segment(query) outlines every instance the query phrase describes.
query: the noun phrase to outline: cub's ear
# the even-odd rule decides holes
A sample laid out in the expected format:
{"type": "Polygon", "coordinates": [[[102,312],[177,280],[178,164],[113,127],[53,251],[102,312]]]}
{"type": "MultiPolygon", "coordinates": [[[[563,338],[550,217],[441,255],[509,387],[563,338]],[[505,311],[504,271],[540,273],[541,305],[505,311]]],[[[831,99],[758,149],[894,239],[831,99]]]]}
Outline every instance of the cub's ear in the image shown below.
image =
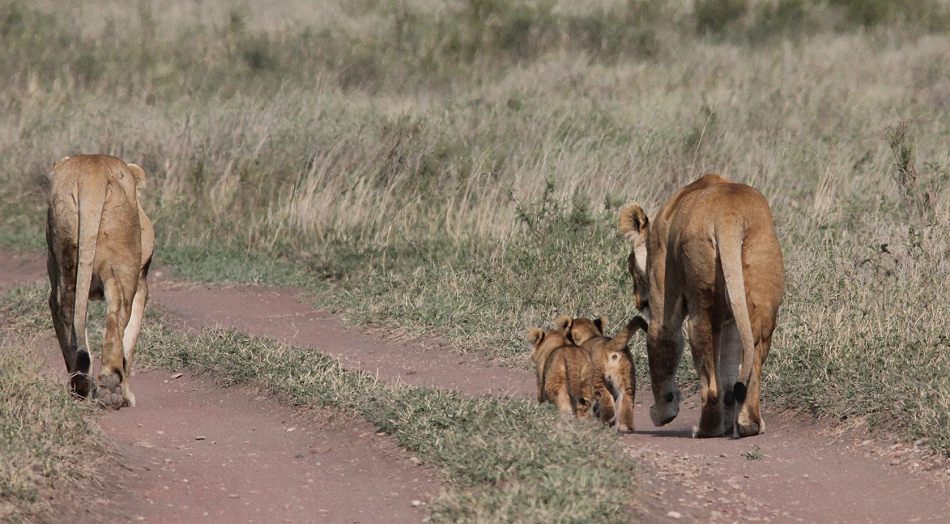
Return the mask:
{"type": "Polygon", "coordinates": [[[599,332],[600,335],[603,336],[605,329],[604,331],[604,327],[606,324],[606,319],[602,318],[603,317],[598,317],[593,320],[593,323],[599,332]]]}
{"type": "Polygon", "coordinates": [[[71,158],[72,157],[66,156],[65,156],[54,162],[52,169],[54,170],[65,162],[71,158]]]}
{"type": "Polygon", "coordinates": [[[641,207],[634,203],[628,203],[621,208],[619,214],[619,230],[626,240],[631,246],[636,246],[645,242],[649,225],[649,221],[645,213],[641,207]]]}
{"type": "Polygon", "coordinates": [[[538,328],[530,329],[527,336],[528,341],[531,345],[536,346],[542,342],[546,335],[544,331],[538,328]]]}
{"type": "Polygon", "coordinates": [[[555,324],[561,329],[568,331],[572,328],[574,321],[573,317],[569,315],[561,315],[555,320],[555,324]]]}
{"type": "Polygon", "coordinates": [[[144,170],[139,166],[133,163],[131,163],[126,165],[132,174],[138,186],[143,186],[146,179],[146,174],[144,170]]]}

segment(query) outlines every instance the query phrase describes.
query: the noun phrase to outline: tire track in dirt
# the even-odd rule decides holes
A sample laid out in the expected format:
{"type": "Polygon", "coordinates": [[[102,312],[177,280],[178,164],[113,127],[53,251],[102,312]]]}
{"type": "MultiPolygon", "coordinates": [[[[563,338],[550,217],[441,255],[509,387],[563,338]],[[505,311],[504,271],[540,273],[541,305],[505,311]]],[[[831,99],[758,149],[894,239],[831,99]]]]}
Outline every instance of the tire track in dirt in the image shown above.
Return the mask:
{"type": "MultiPolygon", "coordinates": [[[[636,408],[637,433],[622,437],[628,452],[640,458],[650,472],[642,478],[648,517],[719,522],[750,521],[777,522],[946,522],[950,513],[950,493],[947,489],[948,463],[901,446],[883,451],[879,443],[836,434],[808,417],[765,411],[767,432],[755,438],[740,439],[691,439],[692,426],[698,419],[697,395],[688,395],[676,420],[664,428],[653,428],[648,416],[649,392],[640,391],[636,408]]],[[[414,385],[453,388],[469,394],[533,395],[534,377],[529,371],[496,367],[474,355],[459,355],[430,342],[430,348],[417,343],[395,342],[343,325],[338,317],[312,308],[292,290],[251,286],[228,287],[166,282],[159,285],[153,296],[166,312],[171,312],[181,325],[190,328],[225,327],[295,345],[308,346],[341,358],[345,365],[377,374],[385,380],[398,380],[414,385]]]]}
{"type": "MultiPolygon", "coordinates": [[[[439,489],[433,470],[415,465],[408,454],[390,439],[377,436],[373,425],[361,419],[315,410],[294,410],[248,389],[216,387],[210,379],[160,370],[134,372],[131,383],[138,401],[136,408],[104,411],[99,424],[119,456],[122,469],[108,472],[110,487],[81,511],[74,507],[62,508],[61,516],[74,521],[79,515],[112,521],[126,520],[163,523],[198,522],[419,522],[426,517],[425,507],[411,505],[411,501],[430,499],[439,489]]],[[[0,289],[37,281],[45,277],[45,260],[36,256],[14,256],[0,252],[0,289]]],[[[65,368],[54,336],[40,338],[38,353],[61,383],[65,383],[65,368]]]]}

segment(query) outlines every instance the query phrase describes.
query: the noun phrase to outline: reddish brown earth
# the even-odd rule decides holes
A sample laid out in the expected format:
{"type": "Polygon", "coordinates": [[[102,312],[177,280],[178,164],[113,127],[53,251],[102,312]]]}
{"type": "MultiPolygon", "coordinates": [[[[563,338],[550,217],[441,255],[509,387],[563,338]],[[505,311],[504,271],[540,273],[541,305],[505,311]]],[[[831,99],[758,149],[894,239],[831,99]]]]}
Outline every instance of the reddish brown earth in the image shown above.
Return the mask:
{"type": "MultiPolygon", "coordinates": [[[[248,390],[218,388],[208,379],[161,370],[135,372],[131,382],[138,401],[135,408],[103,412],[100,426],[118,453],[123,470],[109,473],[112,487],[85,506],[86,518],[167,523],[198,522],[420,522],[427,514],[421,503],[439,492],[433,471],[421,466],[388,438],[377,436],[372,425],[362,420],[315,411],[294,410],[248,390]]],[[[42,279],[46,267],[40,258],[0,255],[0,288],[42,279]]],[[[54,336],[39,340],[51,371],[65,382],[65,368],[54,336]]],[[[63,514],[76,519],[75,508],[62,508],[63,514]]]]}
{"type": "MultiPolygon", "coordinates": [[[[949,469],[946,462],[911,446],[896,445],[888,447],[876,440],[859,441],[860,430],[839,434],[807,417],[765,411],[767,434],[742,440],[690,438],[691,428],[698,418],[694,395],[688,396],[677,420],[663,428],[653,428],[647,415],[648,393],[640,392],[637,408],[638,433],[621,437],[628,451],[646,464],[646,474],[640,476],[640,486],[646,506],[643,517],[649,520],[817,522],[947,522],[950,517],[949,469]]],[[[315,348],[340,357],[348,366],[380,374],[384,379],[405,381],[412,384],[454,388],[470,394],[485,393],[531,394],[534,379],[531,372],[494,367],[472,355],[461,356],[437,345],[388,341],[355,328],[346,328],[337,317],[304,305],[292,290],[252,287],[222,287],[158,281],[151,299],[187,327],[224,327],[315,348]]],[[[133,417],[145,406],[146,392],[140,384],[136,390],[140,406],[105,416],[103,426],[115,415],[133,417]]],[[[193,456],[209,447],[188,440],[196,431],[184,431],[172,446],[190,444],[193,456]]],[[[166,420],[175,398],[153,400],[166,420]]],[[[6,268],[0,256],[0,276],[6,268]]]]}

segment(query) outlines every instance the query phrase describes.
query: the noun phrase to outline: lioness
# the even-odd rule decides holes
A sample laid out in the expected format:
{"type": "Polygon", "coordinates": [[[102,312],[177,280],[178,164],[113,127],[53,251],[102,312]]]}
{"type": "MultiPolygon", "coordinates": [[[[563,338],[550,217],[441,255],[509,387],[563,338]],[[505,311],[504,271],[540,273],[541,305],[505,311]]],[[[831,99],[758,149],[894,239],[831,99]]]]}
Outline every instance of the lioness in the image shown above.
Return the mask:
{"type": "Polygon", "coordinates": [[[536,328],[529,331],[528,340],[533,347],[531,357],[536,366],[536,373],[539,403],[548,402],[554,403],[562,414],[567,415],[573,414],[578,418],[586,418],[592,405],[594,393],[592,378],[592,366],[589,354],[586,350],[569,342],[563,330],[544,330],[536,328]]]}
{"type": "Polygon", "coordinates": [[[634,432],[634,405],[636,386],[635,368],[632,356],[627,345],[630,338],[639,330],[647,330],[647,324],[643,318],[636,316],[616,335],[612,338],[604,336],[605,321],[601,318],[591,319],[562,316],[557,320],[557,324],[566,331],[569,340],[583,347],[590,353],[593,366],[593,379],[595,399],[595,411],[602,421],[610,424],[617,423],[618,430],[622,432],[634,432]]]}
{"type": "Polygon", "coordinates": [[[761,367],[767,356],[784,288],[784,269],[782,252],[774,228],[772,213],[765,198],[756,189],[709,173],[680,190],[662,206],[651,225],[640,205],[627,204],[620,210],[620,230],[632,249],[627,262],[633,278],[636,304],[649,321],[647,347],[654,404],[649,412],[655,425],[662,426],[678,415],[680,396],[674,377],[683,351],[682,324],[686,316],[694,363],[700,376],[702,411],[694,436],[705,437],[729,434],[748,437],[765,431],[760,412],[761,367]]]}
{"type": "Polygon", "coordinates": [[[82,398],[88,396],[92,384],[89,377],[90,363],[86,325],[88,300],[106,298],[107,312],[101,359],[102,364],[95,396],[106,407],[135,406],[135,397],[128,384],[134,349],[140,328],[148,293],[146,278],[154,247],[154,234],[151,223],[139,203],[138,191],[146,176],[141,167],[105,155],[82,155],[59,159],[52,168],[46,236],[48,249],[48,272],[51,285],[49,304],[56,333],[69,374],[71,389],[82,398]]]}

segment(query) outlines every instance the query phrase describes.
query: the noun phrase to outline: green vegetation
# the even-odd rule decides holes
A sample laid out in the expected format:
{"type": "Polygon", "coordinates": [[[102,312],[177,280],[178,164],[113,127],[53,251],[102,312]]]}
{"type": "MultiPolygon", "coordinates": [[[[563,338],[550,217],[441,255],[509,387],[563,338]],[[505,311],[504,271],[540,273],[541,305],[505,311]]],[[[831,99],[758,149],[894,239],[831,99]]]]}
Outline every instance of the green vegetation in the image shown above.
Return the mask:
{"type": "Polygon", "coordinates": [[[751,448],[750,450],[746,451],[743,455],[746,459],[751,461],[755,461],[762,460],[763,456],[760,448],[756,445],[751,448]]]}
{"type": "Polygon", "coordinates": [[[63,384],[55,384],[44,370],[42,357],[30,359],[23,356],[37,347],[33,336],[24,332],[21,328],[38,327],[28,318],[20,316],[27,308],[21,307],[21,300],[25,298],[43,303],[39,293],[20,289],[6,294],[0,299],[0,316],[6,328],[0,334],[0,521],[7,522],[47,521],[49,517],[49,495],[59,493],[58,501],[78,500],[95,481],[94,470],[110,458],[99,440],[95,416],[96,409],[89,404],[76,402],[63,384]]]}
{"type": "Polygon", "coordinates": [[[0,242],[41,246],[46,171],[57,157],[82,151],[107,151],[144,165],[150,176],[144,205],[156,222],[161,258],[192,278],[273,282],[319,288],[324,303],[344,310],[356,321],[399,323],[409,330],[433,333],[516,366],[526,364],[523,332],[564,312],[606,315],[615,328],[633,313],[625,247],[615,232],[616,206],[633,199],[652,211],[673,189],[710,170],[759,187],[772,204],[786,257],[788,290],[766,370],[768,402],[831,417],[865,417],[869,426],[929,440],[936,449],[950,453],[950,355],[945,325],[950,303],[943,287],[950,280],[948,106],[948,1],[764,0],[672,3],[611,0],[582,4],[567,1],[401,0],[390,2],[327,2],[308,10],[284,3],[267,8],[216,1],[171,3],[163,7],[98,0],[106,16],[89,7],[0,2],[0,66],[8,73],[0,81],[0,199],[17,204],[0,209],[0,242]]]}

